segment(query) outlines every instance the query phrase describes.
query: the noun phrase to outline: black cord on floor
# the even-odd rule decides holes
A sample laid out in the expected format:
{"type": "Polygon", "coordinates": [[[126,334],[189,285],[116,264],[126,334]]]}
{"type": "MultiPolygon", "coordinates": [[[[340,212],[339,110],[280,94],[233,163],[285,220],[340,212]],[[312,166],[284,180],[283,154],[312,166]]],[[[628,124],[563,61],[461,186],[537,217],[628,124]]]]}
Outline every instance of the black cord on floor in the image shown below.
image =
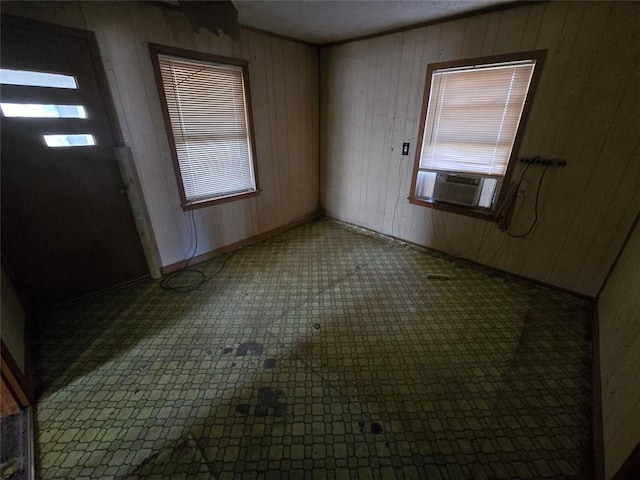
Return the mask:
{"type": "Polygon", "coordinates": [[[203,271],[195,268],[189,268],[190,263],[196,255],[198,247],[198,236],[197,227],[194,216],[194,210],[191,208],[191,219],[195,240],[194,250],[183,267],[176,271],[166,275],[162,279],[160,284],[161,288],[168,291],[172,291],[180,293],[188,293],[199,289],[203,284],[217,276],[225,267],[227,262],[234,254],[225,257],[221,266],[218,270],[208,277],[203,271]]]}
{"type": "Polygon", "coordinates": [[[193,268],[184,268],[164,276],[161,282],[161,287],[165,290],[181,293],[188,293],[199,289],[202,285],[211,280],[224,270],[228,261],[233,257],[234,253],[231,253],[225,257],[220,267],[213,273],[208,276],[201,270],[193,268]],[[192,280],[186,280],[184,279],[192,276],[192,280]]]}
{"type": "Polygon", "coordinates": [[[202,271],[195,269],[184,268],[164,276],[160,284],[163,289],[165,290],[183,293],[187,293],[198,289],[206,281],[206,275],[202,271]],[[184,280],[190,276],[195,278],[192,280],[186,281],[184,280]]]}

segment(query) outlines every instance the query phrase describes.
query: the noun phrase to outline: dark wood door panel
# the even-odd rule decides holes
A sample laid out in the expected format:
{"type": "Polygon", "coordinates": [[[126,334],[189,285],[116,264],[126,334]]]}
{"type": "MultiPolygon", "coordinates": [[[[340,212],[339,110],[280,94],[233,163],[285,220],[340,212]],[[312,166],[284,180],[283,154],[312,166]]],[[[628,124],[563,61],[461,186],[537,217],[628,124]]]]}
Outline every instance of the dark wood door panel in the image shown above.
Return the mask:
{"type": "Polygon", "coordinates": [[[47,306],[120,284],[146,275],[148,271],[114,152],[115,142],[105,100],[107,94],[103,91],[94,67],[96,61],[90,42],[95,41],[88,31],[86,37],[61,34],[58,26],[55,33],[19,26],[2,24],[2,68],[58,73],[76,76],[78,90],[21,86],[3,86],[12,101],[19,103],[55,103],[63,98],[65,104],[83,105],[87,112],[87,119],[42,118],[2,118],[2,252],[31,303],[37,307],[47,306]],[[96,146],[47,147],[42,135],[78,133],[95,135],[96,146]]]}

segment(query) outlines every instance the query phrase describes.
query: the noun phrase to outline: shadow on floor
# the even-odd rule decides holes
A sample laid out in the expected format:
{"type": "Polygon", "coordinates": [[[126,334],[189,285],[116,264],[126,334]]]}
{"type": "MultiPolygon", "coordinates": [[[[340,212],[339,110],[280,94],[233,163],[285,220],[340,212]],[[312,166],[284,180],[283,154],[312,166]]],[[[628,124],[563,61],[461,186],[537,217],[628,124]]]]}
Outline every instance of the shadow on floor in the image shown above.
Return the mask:
{"type": "Polygon", "coordinates": [[[359,234],[325,220],[242,250],[206,288],[184,295],[166,293],[151,283],[56,313],[43,335],[43,369],[48,387],[39,410],[39,441],[43,478],[254,478],[303,478],[313,475],[330,478],[445,478],[584,478],[590,456],[590,425],[587,413],[590,399],[583,383],[590,381],[590,320],[583,300],[539,286],[512,282],[500,275],[490,275],[387,241],[359,234]],[[429,280],[428,273],[452,273],[452,281],[429,280]]]}
{"type": "MultiPolygon", "coordinates": [[[[314,472],[339,472],[359,478],[463,478],[480,480],[494,478],[589,478],[591,471],[588,397],[588,373],[590,366],[579,345],[569,349],[555,318],[547,317],[543,311],[527,311],[520,319],[516,340],[495,351],[485,364],[479,356],[465,357],[469,350],[468,342],[474,342],[478,351],[492,351],[491,339],[458,324],[443,335],[442,324],[424,324],[410,336],[393,335],[403,340],[397,345],[385,327],[358,315],[326,318],[320,315],[298,330],[298,339],[290,345],[279,343],[279,356],[269,357],[274,351],[255,341],[241,343],[226,354],[257,359],[244,382],[225,394],[218,405],[189,420],[189,433],[143,459],[127,478],[151,478],[184,473],[195,478],[242,478],[245,473],[277,478],[301,478],[314,472]],[[458,341],[460,350],[443,356],[442,345],[454,346],[458,341]]],[[[384,298],[387,293],[371,291],[360,303],[351,305],[355,311],[367,311],[373,297],[384,298]]],[[[410,322],[425,319],[417,314],[410,322]]],[[[279,318],[287,323],[292,315],[279,318]]],[[[279,332],[277,321],[270,326],[279,332]]]]}

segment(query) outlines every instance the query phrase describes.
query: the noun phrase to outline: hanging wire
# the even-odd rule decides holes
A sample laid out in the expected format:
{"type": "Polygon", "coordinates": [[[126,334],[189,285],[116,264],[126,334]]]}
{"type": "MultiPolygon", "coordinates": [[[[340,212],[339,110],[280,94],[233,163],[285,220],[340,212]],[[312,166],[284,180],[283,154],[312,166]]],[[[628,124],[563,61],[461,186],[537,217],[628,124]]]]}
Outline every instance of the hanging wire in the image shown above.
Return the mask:
{"type": "MultiPolygon", "coordinates": [[[[504,214],[501,221],[501,225],[502,229],[508,232],[511,215],[516,202],[518,192],[522,183],[524,176],[532,164],[534,162],[527,164],[527,165],[521,174],[518,180],[514,185],[505,199],[505,203],[496,211],[502,211],[506,207],[504,214]]],[[[534,160],[541,158],[539,157],[535,157],[534,160]]]]}
{"type": "Polygon", "coordinates": [[[545,167],[539,179],[538,184],[536,191],[534,206],[534,219],[533,221],[525,233],[521,234],[514,234],[508,230],[508,226],[505,230],[508,235],[513,238],[524,238],[530,234],[537,223],[539,217],[538,213],[539,197],[544,178],[548,169],[549,165],[545,165],[545,167]]]}

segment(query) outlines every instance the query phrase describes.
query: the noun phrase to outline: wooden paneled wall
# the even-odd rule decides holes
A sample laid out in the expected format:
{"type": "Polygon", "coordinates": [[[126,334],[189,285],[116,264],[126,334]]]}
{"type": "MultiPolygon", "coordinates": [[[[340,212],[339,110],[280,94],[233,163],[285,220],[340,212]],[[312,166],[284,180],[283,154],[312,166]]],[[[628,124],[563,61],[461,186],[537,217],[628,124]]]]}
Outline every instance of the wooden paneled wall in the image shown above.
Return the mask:
{"type": "MultiPolygon", "coordinates": [[[[321,49],[321,205],[330,216],[409,241],[590,296],[596,295],[640,207],[640,117],[638,96],[640,80],[640,2],[552,2],[520,7],[321,49]],[[490,222],[409,204],[408,200],[426,70],[428,63],[537,49],[548,49],[547,59],[519,155],[566,159],[567,167],[549,169],[541,191],[540,218],[531,236],[520,239],[510,238],[490,222]],[[401,156],[402,142],[411,142],[410,156],[401,156]]],[[[523,233],[532,221],[536,183],[542,167],[528,170],[529,190],[518,204],[511,231],[523,233]]],[[[518,165],[514,178],[522,171],[518,165]]]]}
{"type": "Polygon", "coordinates": [[[603,437],[605,449],[605,478],[610,479],[615,474],[640,440],[640,298],[638,290],[640,283],[640,225],[637,225],[622,253],[599,299],[598,310],[600,337],[600,353],[603,421],[603,437]]]}
{"type": "Polygon", "coordinates": [[[195,242],[191,214],[182,211],[157,89],[148,49],[148,42],[156,43],[248,60],[254,113],[258,169],[262,192],[259,196],[196,210],[192,214],[198,231],[197,255],[267,232],[305,217],[317,209],[319,196],[318,107],[319,62],[317,48],[274,36],[243,29],[238,43],[221,33],[219,37],[204,30],[194,33],[186,17],[179,12],[139,2],[3,2],[2,12],[95,32],[126,143],[131,147],[159,253],[160,266],[170,265],[193,253],[195,242]]]}

